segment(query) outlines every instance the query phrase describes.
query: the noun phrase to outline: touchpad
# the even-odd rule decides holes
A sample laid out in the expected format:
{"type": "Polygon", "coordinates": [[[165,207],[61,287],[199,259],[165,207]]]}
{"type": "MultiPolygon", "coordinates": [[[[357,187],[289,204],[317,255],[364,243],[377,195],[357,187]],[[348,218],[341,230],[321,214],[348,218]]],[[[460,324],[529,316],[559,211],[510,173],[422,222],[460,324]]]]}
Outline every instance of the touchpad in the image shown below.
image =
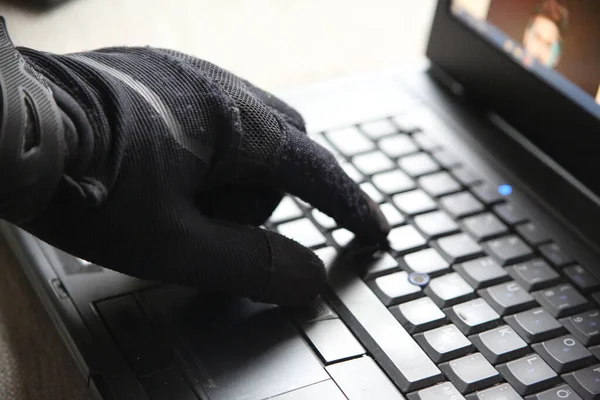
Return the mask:
{"type": "Polygon", "coordinates": [[[165,286],[141,292],[143,300],[152,315],[175,339],[186,363],[193,376],[211,400],[229,400],[234,399],[261,400],[329,379],[327,374],[308,346],[277,307],[255,303],[244,299],[212,300],[197,295],[195,291],[173,286],[165,286]]]}

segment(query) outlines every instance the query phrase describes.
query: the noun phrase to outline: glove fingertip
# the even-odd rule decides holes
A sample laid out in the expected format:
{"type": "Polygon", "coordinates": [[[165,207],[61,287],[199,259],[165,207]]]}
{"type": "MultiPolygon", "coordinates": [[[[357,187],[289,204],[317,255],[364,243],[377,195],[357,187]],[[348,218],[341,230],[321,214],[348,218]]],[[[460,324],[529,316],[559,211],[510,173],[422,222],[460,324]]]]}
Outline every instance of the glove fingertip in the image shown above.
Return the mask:
{"type": "Polygon", "coordinates": [[[374,232],[375,238],[371,238],[377,241],[381,241],[385,240],[391,229],[391,227],[385,216],[377,203],[367,196],[367,201],[370,211],[371,215],[371,219],[374,225],[374,232]]]}
{"type": "Polygon", "coordinates": [[[326,271],[323,263],[312,251],[281,235],[271,232],[265,231],[271,246],[272,256],[272,271],[266,288],[259,300],[265,302],[288,306],[299,306],[307,304],[320,294],[326,282],[326,271]]]}

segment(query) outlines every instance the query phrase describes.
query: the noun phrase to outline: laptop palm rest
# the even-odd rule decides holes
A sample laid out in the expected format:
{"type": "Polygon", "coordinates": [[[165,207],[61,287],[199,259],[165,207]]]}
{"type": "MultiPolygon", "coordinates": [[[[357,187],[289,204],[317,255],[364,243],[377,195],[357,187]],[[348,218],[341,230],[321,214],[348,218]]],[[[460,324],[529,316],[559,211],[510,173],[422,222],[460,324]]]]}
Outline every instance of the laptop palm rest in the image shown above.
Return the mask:
{"type": "MultiPolygon", "coordinates": [[[[224,299],[216,300],[198,295],[195,290],[173,286],[162,286],[137,292],[136,300],[158,329],[163,343],[171,343],[175,349],[174,366],[190,383],[212,400],[246,399],[251,400],[264,399],[330,379],[328,375],[308,346],[277,307],[255,303],[242,299],[224,299]]],[[[98,308],[102,315],[103,303],[112,299],[100,303],[98,308]]]]}

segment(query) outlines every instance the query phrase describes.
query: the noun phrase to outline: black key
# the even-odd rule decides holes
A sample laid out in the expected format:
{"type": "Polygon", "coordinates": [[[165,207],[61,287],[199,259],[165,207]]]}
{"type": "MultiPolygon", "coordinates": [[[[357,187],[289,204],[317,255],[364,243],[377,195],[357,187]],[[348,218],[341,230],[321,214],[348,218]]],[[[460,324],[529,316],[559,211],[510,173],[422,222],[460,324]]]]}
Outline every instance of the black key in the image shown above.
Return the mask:
{"type": "Polygon", "coordinates": [[[380,210],[384,215],[388,222],[391,227],[394,227],[402,224],[405,222],[405,218],[392,204],[388,203],[380,204],[380,210]]]}
{"type": "Polygon", "coordinates": [[[596,400],[600,398],[600,365],[598,364],[570,373],[563,375],[563,379],[585,400],[596,400]]]}
{"type": "Polygon", "coordinates": [[[438,197],[460,191],[463,187],[446,172],[439,172],[431,175],[424,176],[418,179],[419,186],[431,196],[438,197]]]}
{"type": "Polygon", "coordinates": [[[339,228],[332,231],[331,234],[333,240],[338,246],[343,247],[347,246],[355,237],[354,233],[344,228],[339,228]]]}
{"type": "MultiPolygon", "coordinates": [[[[363,400],[378,399],[403,400],[404,398],[389,379],[370,357],[362,357],[326,367],[327,371],[347,397],[349,399],[363,400]]],[[[303,399],[312,399],[312,397],[303,397],[303,399]]]]}
{"type": "Polygon", "coordinates": [[[491,240],[483,244],[484,248],[502,265],[511,264],[522,261],[533,256],[533,250],[521,239],[515,235],[510,235],[500,238],[491,240]]]}
{"type": "Polygon", "coordinates": [[[532,246],[537,246],[544,243],[549,242],[551,239],[548,232],[543,228],[531,222],[526,223],[522,224],[515,227],[516,231],[532,246]]]}
{"type": "Polygon", "coordinates": [[[355,236],[352,232],[344,228],[334,230],[331,234],[334,241],[337,245],[341,247],[345,247],[355,236]]]}
{"type": "Polygon", "coordinates": [[[484,210],[484,205],[480,202],[468,192],[463,192],[446,196],[440,199],[440,204],[442,208],[455,218],[459,218],[480,212],[484,210]]]}
{"type": "Polygon", "coordinates": [[[587,301],[574,287],[569,284],[563,284],[543,290],[532,293],[532,294],[537,301],[556,318],[567,316],[582,311],[587,305],[587,301]]]}
{"type": "Polygon", "coordinates": [[[588,348],[596,358],[600,360],[600,345],[595,345],[597,346],[592,346],[588,348]]]}
{"type": "Polygon", "coordinates": [[[497,284],[509,280],[506,270],[500,266],[492,259],[488,257],[484,257],[462,263],[454,266],[454,268],[473,288],[478,289],[497,284]]]}
{"type": "Polygon", "coordinates": [[[313,222],[306,218],[305,218],[281,224],[277,226],[277,231],[281,234],[307,247],[314,247],[325,243],[326,239],[320,231],[315,226],[313,222]]]}
{"type": "Polygon", "coordinates": [[[319,225],[325,229],[331,229],[336,227],[337,225],[336,221],[332,218],[320,211],[316,209],[313,209],[311,213],[311,214],[313,218],[317,223],[319,225]]]}
{"type": "Polygon", "coordinates": [[[341,162],[340,165],[344,171],[354,182],[358,183],[362,183],[365,179],[365,177],[351,164],[347,162],[341,162]]]}
{"type": "Polygon", "coordinates": [[[597,346],[592,346],[588,348],[596,358],[600,360],[600,345],[595,345],[597,346]]]}
{"type": "Polygon", "coordinates": [[[114,337],[122,349],[136,347],[142,343],[157,343],[158,341],[156,332],[137,303],[131,295],[123,296],[98,302],[95,306],[114,337]]]}
{"type": "Polygon", "coordinates": [[[412,177],[416,177],[438,171],[440,167],[428,154],[424,153],[418,153],[416,154],[407,156],[399,159],[398,164],[402,170],[412,177]]]}
{"type": "Polygon", "coordinates": [[[279,204],[270,217],[270,221],[273,223],[278,223],[302,217],[303,214],[302,211],[296,203],[289,197],[284,197],[279,204]]]}
{"type": "Polygon", "coordinates": [[[485,358],[481,353],[475,353],[440,365],[440,368],[452,382],[458,390],[464,394],[470,392],[484,388],[500,382],[502,378],[498,372],[485,358]]]}
{"type": "Polygon", "coordinates": [[[493,207],[494,212],[505,222],[510,225],[515,225],[519,223],[524,222],[528,219],[527,215],[523,211],[523,210],[511,203],[504,203],[493,207]]]}
{"type": "Polygon", "coordinates": [[[378,203],[382,203],[385,199],[382,193],[373,186],[373,184],[369,182],[365,182],[359,185],[362,191],[366,193],[374,202],[378,203]]]}
{"type": "Polygon", "coordinates": [[[145,378],[141,378],[139,381],[151,400],[170,400],[174,399],[183,400],[197,400],[196,396],[180,372],[174,369],[164,371],[153,374],[145,378]]]}
{"type": "Polygon", "coordinates": [[[407,396],[409,400],[464,400],[464,398],[451,382],[444,382],[420,391],[412,393],[407,396]]]}
{"type": "Polygon", "coordinates": [[[405,392],[421,389],[442,381],[443,375],[427,355],[380,301],[367,285],[348,268],[329,268],[328,275],[329,286],[340,305],[336,309],[344,321],[354,321],[348,325],[354,332],[356,336],[363,338],[363,343],[369,352],[385,370],[387,374],[400,389],[405,392]]]}
{"type": "Polygon", "coordinates": [[[588,311],[569,317],[565,318],[560,321],[577,339],[587,346],[595,345],[600,343],[600,312],[596,309],[588,311]]]}
{"type": "Polygon", "coordinates": [[[544,362],[540,356],[534,354],[497,366],[497,369],[519,394],[526,395],[546,389],[560,382],[560,377],[544,362]]]}
{"type": "MultiPolygon", "coordinates": [[[[337,251],[334,247],[330,246],[326,247],[314,250],[314,252],[325,264],[326,265],[332,261],[337,255],[337,251]]],[[[341,231],[343,229],[341,229],[337,231],[341,231]]]]}
{"type": "Polygon", "coordinates": [[[340,318],[332,309],[320,296],[305,307],[290,310],[290,318],[297,324],[308,324],[306,323],[321,321],[340,318]]]}
{"type": "Polygon", "coordinates": [[[527,262],[517,264],[506,269],[512,278],[528,291],[537,290],[551,286],[557,283],[560,275],[553,269],[542,259],[535,259],[527,262]]]}
{"type": "Polygon", "coordinates": [[[171,368],[174,360],[174,350],[166,346],[161,345],[162,341],[139,306],[132,296],[128,295],[98,302],[95,306],[110,331],[135,372],[139,376],[145,376],[153,373],[171,368]]]}
{"type": "Polygon", "coordinates": [[[356,127],[349,127],[326,133],[327,138],[339,152],[346,156],[352,156],[359,153],[372,150],[376,147],[373,142],[365,137],[362,133],[360,133],[356,127]]]}
{"type": "Polygon", "coordinates": [[[403,114],[393,117],[392,119],[395,124],[401,132],[411,133],[413,132],[420,131],[420,126],[423,124],[422,117],[417,116],[417,118],[414,113],[406,113],[408,114],[403,114]]]}
{"type": "Polygon", "coordinates": [[[532,349],[536,351],[557,373],[565,373],[588,365],[593,363],[595,359],[591,352],[587,349],[572,335],[567,335],[532,345],[532,349]]]}
{"type": "Polygon", "coordinates": [[[442,255],[451,263],[455,263],[460,262],[483,255],[483,250],[481,246],[465,233],[458,234],[438,239],[436,243],[437,248],[440,250],[442,255]]]}
{"type": "Polygon", "coordinates": [[[591,297],[596,304],[599,305],[600,305],[600,292],[596,292],[591,295],[591,297]]]}
{"type": "Polygon", "coordinates": [[[429,248],[418,252],[407,254],[403,259],[407,269],[410,272],[426,273],[432,276],[438,275],[443,272],[449,270],[449,264],[434,248],[429,248]]]}
{"type": "Polygon", "coordinates": [[[334,230],[331,234],[333,239],[336,244],[341,247],[345,247],[355,236],[354,234],[346,229],[342,228],[334,230]]]}
{"type": "Polygon", "coordinates": [[[395,164],[393,161],[380,151],[374,151],[372,152],[366,153],[353,157],[352,164],[364,175],[372,175],[376,173],[385,171],[390,170],[395,168],[395,164]]]}
{"type": "Polygon", "coordinates": [[[597,278],[584,268],[579,265],[574,265],[564,268],[563,271],[565,274],[574,285],[580,290],[586,292],[592,291],[597,289],[600,287],[600,283],[597,278]]]}
{"type": "Polygon", "coordinates": [[[311,322],[299,325],[310,342],[317,351],[325,364],[329,364],[338,361],[365,354],[365,350],[340,319],[330,319],[326,320],[311,322]]]}
{"type": "Polygon", "coordinates": [[[270,397],[269,400],[302,400],[306,399],[317,400],[346,400],[346,398],[338,387],[332,380],[329,379],[324,381],[297,389],[274,397],[270,397]]]}
{"type": "Polygon", "coordinates": [[[411,216],[435,210],[437,207],[436,203],[426,193],[421,190],[415,190],[409,192],[396,195],[393,198],[394,204],[404,213],[411,216]]]}
{"type": "Polygon", "coordinates": [[[425,289],[425,293],[440,307],[448,307],[457,304],[475,297],[475,293],[472,287],[461,277],[456,273],[451,273],[440,277],[432,279],[429,284],[425,289]]]}
{"type": "Polygon", "coordinates": [[[392,249],[399,253],[404,253],[417,250],[424,247],[427,243],[426,239],[413,227],[410,225],[400,226],[391,230],[388,236],[388,240],[391,248],[392,249]]]}
{"type": "Polygon", "coordinates": [[[472,171],[469,167],[462,166],[457,168],[456,168],[451,171],[454,176],[459,182],[465,186],[471,186],[481,181],[481,177],[472,171]]]}
{"type": "Polygon", "coordinates": [[[510,326],[504,325],[494,329],[475,335],[468,337],[472,342],[483,355],[493,364],[505,362],[527,354],[530,351],[527,344],[510,326]]]}
{"type": "Polygon", "coordinates": [[[458,224],[443,211],[438,211],[416,216],[413,221],[417,228],[429,238],[436,238],[457,232],[459,228],[458,224]]]}
{"type": "Polygon", "coordinates": [[[548,312],[542,308],[536,308],[536,309],[525,311],[512,316],[505,317],[505,321],[523,338],[529,343],[550,339],[566,332],[565,328],[552,316],[548,312]]]}
{"type": "Polygon", "coordinates": [[[436,304],[428,297],[424,297],[390,308],[391,312],[406,329],[411,334],[436,328],[444,324],[446,320],[446,316],[436,304]]]}
{"type": "Polygon", "coordinates": [[[582,400],[569,385],[564,384],[531,396],[526,399],[529,400],[582,400]]]}
{"type": "Polygon", "coordinates": [[[469,400],[522,400],[522,397],[508,384],[504,383],[482,391],[479,391],[475,394],[466,397],[469,400]]]}
{"type": "Polygon", "coordinates": [[[508,232],[508,227],[503,223],[492,213],[486,213],[484,214],[478,215],[466,218],[461,222],[465,230],[473,236],[478,241],[490,239],[504,234],[508,232]]]}
{"type": "Polygon", "coordinates": [[[362,123],[360,126],[361,130],[369,137],[376,140],[384,136],[395,134],[398,132],[397,128],[392,124],[390,120],[384,119],[370,122],[362,123]]]}
{"type": "Polygon", "coordinates": [[[495,187],[487,183],[483,183],[478,185],[473,186],[471,189],[473,193],[479,200],[488,205],[494,204],[500,202],[504,200],[503,196],[499,194],[497,187],[495,187]]]}
{"type": "Polygon", "coordinates": [[[575,263],[575,260],[568,255],[555,243],[551,243],[540,246],[539,249],[543,256],[553,265],[557,267],[562,267],[570,264],[575,263]]]}
{"type": "Polygon", "coordinates": [[[590,350],[594,356],[599,360],[600,360],[600,345],[596,346],[592,346],[588,348],[589,352],[590,350]]]}
{"type": "Polygon", "coordinates": [[[445,361],[468,354],[473,350],[473,344],[459,331],[457,327],[452,324],[414,335],[414,338],[421,346],[433,361],[437,363],[445,361]]]}
{"type": "Polygon", "coordinates": [[[373,176],[372,181],[376,188],[383,193],[390,195],[414,189],[416,186],[415,182],[402,171],[398,169],[396,170],[380,173],[373,176]]]}
{"type": "Polygon", "coordinates": [[[479,298],[453,306],[444,310],[452,322],[466,335],[473,334],[497,326],[502,322],[499,316],[483,299],[479,298]]]}
{"type": "Polygon", "coordinates": [[[413,140],[418,144],[421,149],[432,152],[433,151],[441,148],[440,144],[436,141],[429,135],[423,132],[417,132],[412,135],[413,140]]]}
{"type": "Polygon", "coordinates": [[[406,155],[415,153],[419,151],[418,147],[411,141],[408,135],[401,135],[399,134],[380,140],[379,145],[383,152],[387,154],[390,157],[394,158],[401,157],[406,155]]]}
{"type": "Polygon", "coordinates": [[[452,169],[459,166],[461,164],[459,160],[455,157],[455,155],[446,150],[442,149],[433,153],[432,155],[437,162],[443,167],[447,169],[452,169]]]}
{"type": "Polygon", "coordinates": [[[364,278],[368,280],[376,278],[399,270],[398,264],[396,260],[388,253],[380,253],[369,256],[365,260],[361,260],[361,270],[364,271],[363,274],[364,278]]]}
{"type": "Polygon", "coordinates": [[[377,278],[374,280],[369,282],[369,285],[382,302],[387,306],[401,303],[419,297],[421,293],[421,289],[420,287],[409,282],[408,277],[408,273],[405,271],[401,271],[377,278]]]}
{"type": "Polygon", "coordinates": [[[124,352],[132,368],[137,376],[140,377],[148,376],[157,372],[169,369],[174,365],[176,354],[174,350],[164,344],[156,343],[146,343],[126,348],[124,352]]]}
{"type": "Polygon", "coordinates": [[[478,291],[478,294],[486,299],[489,303],[499,314],[503,315],[513,314],[527,309],[536,306],[535,299],[517,283],[513,281],[503,283],[478,291]]]}
{"type": "Polygon", "coordinates": [[[335,258],[337,255],[337,250],[334,248],[330,246],[322,248],[321,248],[314,251],[315,253],[323,262],[326,265],[330,264],[335,258]]]}

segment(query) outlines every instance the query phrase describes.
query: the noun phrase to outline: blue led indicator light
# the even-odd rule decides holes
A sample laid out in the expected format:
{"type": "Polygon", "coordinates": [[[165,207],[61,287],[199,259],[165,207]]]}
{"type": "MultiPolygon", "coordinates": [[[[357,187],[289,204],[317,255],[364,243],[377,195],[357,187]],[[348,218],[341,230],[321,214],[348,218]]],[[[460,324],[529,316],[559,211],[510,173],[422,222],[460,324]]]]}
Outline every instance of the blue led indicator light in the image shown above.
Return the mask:
{"type": "Polygon", "coordinates": [[[512,186],[508,184],[503,184],[498,187],[498,192],[503,196],[509,196],[511,193],[512,195],[513,190],[512,186]]]}

